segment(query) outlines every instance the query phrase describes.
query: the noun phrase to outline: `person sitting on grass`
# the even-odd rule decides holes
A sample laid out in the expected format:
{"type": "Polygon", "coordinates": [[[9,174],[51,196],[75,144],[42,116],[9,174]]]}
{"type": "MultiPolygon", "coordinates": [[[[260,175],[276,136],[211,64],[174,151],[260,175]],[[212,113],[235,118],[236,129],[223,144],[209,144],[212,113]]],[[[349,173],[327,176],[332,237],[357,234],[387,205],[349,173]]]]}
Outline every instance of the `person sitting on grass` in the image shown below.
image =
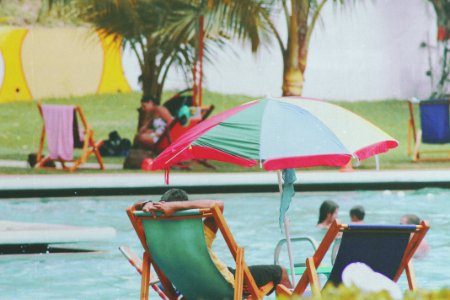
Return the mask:
{"type": "Polygon", "coordinates": [[[349,213],[351,221],[351,223],[361,224],[364,223],[365,211],[363,206],[359,205],[357,205],[352,208],[349,213]]]}
{"type": "Polygon", "coordinates": [[[168,109],[163,106],[157,105],[152,97],[144,95],[141,99],[141,110],[148,114],[149,116],[143,123],[135,137],[135,143],[141,146],[150,148],[158,141],[160,137],[164,132],[167,125],[171,123],[174,118],[170,113],[168,109]]]}
{"type": "MultiPolygon", "coordinates": [[[[151,213],[158,211],[163,212],[167,217],[179,210],[195,209],[210,208],[217,205],[223,213],[224,207],[224,202],[217,200],[196,200],[188,201],[188,195],[184,190],[178,189],[170,189],[163,194],[160,202],[149,202],[139,203],[135,205],[136,209],[141,209],[145,212],[151,213]]],[[[291,289],[292,287],[286,271],[283,267],[276,265],[256,265],[248,267],[255,280],[257,286],[261,287],[272,281],[275,287],[270,293],[272,293],[275,288],[280,283],[291,289]]],[[[212,260],[225,279],[234,287],[234,277],[235,269],[228,267],[222,262],[218,258],[215,253],[211,250],[213,241],[215,240],[218,227],[213,218],[209,217],[204,219],[204,231],[207,248],[212,260]]],[[[244,284],[244,291],[248,290],[244,284]]]]}

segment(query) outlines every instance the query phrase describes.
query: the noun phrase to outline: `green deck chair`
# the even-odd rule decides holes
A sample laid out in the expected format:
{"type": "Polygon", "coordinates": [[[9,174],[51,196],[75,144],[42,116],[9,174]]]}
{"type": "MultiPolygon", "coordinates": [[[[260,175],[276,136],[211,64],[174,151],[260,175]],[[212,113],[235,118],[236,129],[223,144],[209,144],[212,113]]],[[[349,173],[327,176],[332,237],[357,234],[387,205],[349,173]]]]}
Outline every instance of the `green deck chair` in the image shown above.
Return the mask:
{"type": "Polygon", "coordinates": [[[171,299],[176,299],[176,294],[173,287],[174,285],[182,295],[188,299],[241,299],[244,280],[249,289],[252,299],[261,299],[273,286],[266,287],[262,290],[258,289],[243,259],[243,248],[238,248],[226,224],[220,209],[216,207],[210,209],[178,211],[174,215],[167,217],[160,215],[155,217],[148,213],[137,211],[130,207],[127,212],[145,250],[144,255],[141,288],[141,299],[148,299],[148,284],[150,280],[150,265],[154,268],[159,277],[167,295],[171,299]],[[213,217],[218,225],[221,232],[230,249],[231,253],[236,260],[235,289],[226,281],[211,259],[206,246],[202,220],[207,217],[213,217]]]}

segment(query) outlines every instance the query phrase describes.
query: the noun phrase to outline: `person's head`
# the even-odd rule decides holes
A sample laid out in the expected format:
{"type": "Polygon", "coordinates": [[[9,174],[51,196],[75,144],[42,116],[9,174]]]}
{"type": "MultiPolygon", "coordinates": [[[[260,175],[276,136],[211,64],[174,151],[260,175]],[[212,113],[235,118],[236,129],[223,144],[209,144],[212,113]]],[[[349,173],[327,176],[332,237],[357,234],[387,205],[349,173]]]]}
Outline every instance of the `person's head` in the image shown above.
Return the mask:
{"type": "Polygon", "coordinates": [[[156,109],[157,105],[157,101],[152,97],[147,95],[143,95],[141,99],[141,109],[147,112],[152,112],[156,109]]]}
{"type": "Polygon", "coordinates": [[[352,208],[349,213],[352,222],[360,222],[364,220],[365,215],[365,211],[363,207],[364,206],[358,205],[352,208]]]}
{"type": "Polygon", "coordinates": [[[405,214],[407,215],[403,215],[400,220],[400,224],[408,224],[419,225],[420,223],[420,219],[417,215],[411,214],[405,214]]]}
{"type": "Polygon", "coordinates": [[[188,195],[184,190],[176,188],[174,188],[166,191],[161,197],[160,201],[170,202],[173,201],[187,201],[188,199],[188,195]]]}
{"type": "Polygon", "coordinates": [[[331,200],[325,200],[321,205],[319,211],[319,218],[317,224],[320,224],[326,221],[330,223],[335,219],[337,218],[338,211],[339,207],[338,204],[331,200]]]}

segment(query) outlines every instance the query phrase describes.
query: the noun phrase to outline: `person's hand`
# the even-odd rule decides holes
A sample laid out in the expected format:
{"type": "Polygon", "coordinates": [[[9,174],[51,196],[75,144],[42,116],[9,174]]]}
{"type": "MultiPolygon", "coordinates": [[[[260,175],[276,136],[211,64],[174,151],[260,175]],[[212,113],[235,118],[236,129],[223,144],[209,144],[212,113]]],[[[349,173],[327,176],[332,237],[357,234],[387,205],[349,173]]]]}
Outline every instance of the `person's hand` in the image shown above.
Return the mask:
{"type": "Polygon", "coordinates": [[[152,202],[148,202],[142,207],[142,211],[147,212],[147,213],[151,212],[151,213],[156,211],[155,204],[157,204],[152,202]]]}
{"type": "Polygon", "coordinates": [[[138,202],[134,204],[134,206],[135,210],[140,211],[142,211],[144,206],[147,202],[148,201],[141,201],[143,202],[138,202]]]}
{"type": "Polygon", "coordinates": [[[161,202],[152,203],[155,210],[163,212],[164,215],[167,216],[171,216],[177,209],[174,203],[161,201],[161,202]]]}

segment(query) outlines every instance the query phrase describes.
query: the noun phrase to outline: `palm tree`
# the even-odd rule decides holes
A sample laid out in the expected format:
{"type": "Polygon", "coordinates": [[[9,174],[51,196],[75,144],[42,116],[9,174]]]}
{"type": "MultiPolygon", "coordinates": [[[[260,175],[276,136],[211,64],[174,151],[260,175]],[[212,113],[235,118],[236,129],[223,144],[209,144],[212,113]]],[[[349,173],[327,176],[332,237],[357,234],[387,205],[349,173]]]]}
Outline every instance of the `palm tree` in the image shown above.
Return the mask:
{"type": "MultiPolygon", "coordinates": [[[[227,28],[232,28],[231,33],[238,34],[239,37],[251,41],[251,48],[253,52],[256,52],[261,43],[267,43],[271,36],[275,38],[283,57],[283,81],[282,92],[283,96],[301,95],[303,90],[304,74],[307,66],[308,50],[312,33],[322,10],[328,0],[298,0],[258,1],[244,0],[236,1],[214,0],[208,0],[208,10],[202,12],[213,16],[213,21],[215,16],[213,12],[225,10],[227,28]],[[282,40],[280,31],[281,29],[276,27],[274,20],[278,14],[283,15],[286,19],[288,38],[286,43],[282,40]],[[234,5],[240,9],[226,5],[228,2],[241,4],[240,5],[234,5]],[[269,37],[267,30],[271,30],[269,37]]],[[[342,0],[333,0],[336,1],[342,2],[342,0]]]]}
{"type": "Polygon", "coordinates": [[[282,92],[284,96],[302,94],[305,69],[306,71],[309,44],[314,27],[327,0],[242,0],[238,1],[220,0],[107,0],[100,1],[89,0],[48,0],[50,7],[56,3],[66,4],[75,2],[80,10],[80,17],[90,23],[104,34],[123,37],[124,44],[129,44],[138,58],[142,73],[144,94],[152,95],[156,100],[160,98],[168,70],[175,65],[181,67],[187,75],[196,58],[195,45],[196,28],[201,15],[205,18],[206,53],[213,54],[211,44],[224,43],[224,37],[234,37],[250,41],[252,51],[256,52],[260,44],[269,41],[269,29],[279,47],[283,58],[283,81],[282,92]],[[273,18],[278,14],[282,14],[286,20],[288,36],[286,43],[281,38],[280,29],[276,27],[273,18]]]}
{"type": "Polygon", "coordinates": [[[299,96],[302,94],[304,78],[304,74],[307,66],[308,50],[312,33],[316,23],[324,6],[328,0],[323,0],[319,1],[315,0],[281,0],[278,8],[272,10],[272,17],[275,11],[283,15],[286,21],[288,37],[286,44],[282,39],[280,32],[271,19],[271,15],[265,15],[266,20],[270,25],[275,38],[282,54],[283,60],[283,83],[282,90],[283,96],[288,96],[295,95],[299,96]]]}
{"type": "MultiPolygon", "coordinates": [[[[248,0],[234,1],[220,0],[104,0],[100,1],[92,0],[48,0],[50,10],[56,4],[66,8],[72,5],[76,10],[79,18],[89,23],[101,34],[119,39],[125,45],[129,45],[137,58],[141,71],[140,78],[144,95],[152,97],[159,104],[168,72],[172,67],[177,66],[182,69],[188,80],[195,76],[190,70],[198,59],[198,42],[197,35],[200,19],[206,36],[204,47],[207,59],[209,54],[213,55],[213,45],[223,45],[226,38],[234,36],[242,40],[249,40],[253,51],[257,49],[263,39],[268,39],[267,33],[269,29],[264,16],[269,14],[271,2],[248,0]]],[[[148,116],[140,110],[138,121],[138,129],[148,116]]]]}
{"type": "Polygon", "coordinates": [[[263,16],[268,14],[270,7],[265,1],[244,0],[238,1],[216,0],[105,0],[101,1],[91,0],[48,0],[50,9],[56,5],[71,5],[76,8],[79,18],[90,24],[101,34],[114,37],[123,41],[123,45],[129,45],[133,51],[140,65],[143,94],[151,96],[159,102],[168,72],[174,66],[180,67],[189,79],[191,68],[198,56],[197,35],[200,19],[204,19],[205,45],[206,59],[214,54],[214,45],[223,45],[226,38],[233,36],[250,41],[253,51],[257,49],[262,39],[267,38],[268,27],[263,16]]]}
{"type": "Polygon", "coordinates": [[[129,45],[137,58],[140,68],[143,93],[153,98],[159,103],[166,77],[171,66],[175,63],[184,68],[191,64],[193,59],[192,44],[189,39],[189,35],[182,36],[182,32],[175,33],[172,29],[174,23],[178,22],[180,12],[184,12],[195,9],[185,1],[169,0],[144,1],[124,0],[119,1],[111,0],[102,1],[88,0],[75,0],[80,18],[89,23],[102,35],[111,36],[122,41],[124,46],[129,45]]]}

